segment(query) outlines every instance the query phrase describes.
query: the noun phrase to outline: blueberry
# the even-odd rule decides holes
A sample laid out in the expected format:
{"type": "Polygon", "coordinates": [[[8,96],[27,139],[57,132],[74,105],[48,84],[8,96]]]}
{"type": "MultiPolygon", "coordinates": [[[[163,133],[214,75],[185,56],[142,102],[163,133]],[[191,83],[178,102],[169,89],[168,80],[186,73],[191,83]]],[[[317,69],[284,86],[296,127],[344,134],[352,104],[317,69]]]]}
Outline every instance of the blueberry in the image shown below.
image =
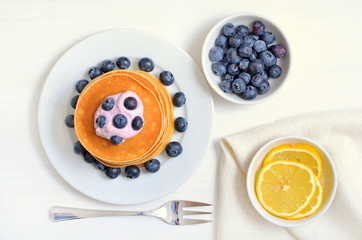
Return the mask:
{"type": "Polygon", "coordinates": [[[99,116],[96,120],[96,124],[101,128],[102,128],[106,125],[107,121],[107,118],[103,115],[99,116]]]}
{"type": "Polygon", "coordinates": [[[219,62],[216,62],[218,63],[213,63],[212,65],[212,69],[214,73],[218,76],[222,76],[226,73],[227,69],[226,71],[226,67],[223,63],[219,62]]]}
{"type": "Polygon", "coordinates": [[[236,94],[239,94],[245,91],[246,87],[246,86],[245,82],[241,79],[237,78],[238,79],[233,80],[231,84],[233,92],[236,94]]]}
{"type": "Polygon", "coordinates": [[[143,126],[144,122],[142,118],[140,116],[136,116],[132,121],[132,129],[136,131],[140,130],[143,126]]]}
{"type": "Polygon", "coordinates": [[[80,141],[78,141],[74,143],[73,148],[74,153],[82,155],[85,154],[86,151],[82,144],[81,145],[80,141]]]}
{"type": "Polygon", "coordinates": [[[247,26],[243,25],[240,25],[236,27],[236,34],[243,34],[241,35],[245,36],[249,34],[249,28],[247,26]]]}
{"type": "Polygon", "coordinates": [[[266,44],[270,44],[274,42],[275,38],[275,35],[271,32],[263,32],[265,33],[261,36],[261,40],[263,40],[266,44]]]}
{"type": "Polygon", "coordinates": [[[258,94],[262,95],[263,94],[267,93],[269,91],[270,87],[270,86],[269,82],[265,81],[263,81],[261,85],[257,88],[258,92],[258,94]]]}
{"type": "Polygon", "coordinates": [[[263,62],[266,67],[269,67],[275,65],[277,63],[277,59],[273,54],[273,53],[267,50],[266,50],[259,53],[258,58],[263,62]]]}
{"type": "Polygon", "coordinates": [[[273,45],[270,47],[270,51],[274,54],[274,56],[278,58],[282,58],[286,55],[286,51],[285,47],[281,44],[275,44],[277,45],[273,45]]]}
{"type": "Polygon", "coordinates": [[[72,114],[70,114],[66,116],[64,121],[66,126],[70,128],[74,128],[74,115],[72,114]]]}
{"type": "Polygon", "coordinates": [[[188,123],[185,118],[181,117],[179,117],[175,119],[174,124],[175,130],[179,132],[185,132],[187,130],[188,124],[188,123]]]}
{"type": "Polygon", "coordinates": [[[175,93],[172,99],[173,105],[177,107],[180,107],[185,104],[186,100],[186,97],[184,93],[182,92],[178,92],[176,93],[175,93]]]}
{"type": "Polygon", "coordinates": [[[281,75],[282,71],[282,70],[278,65],[274,65],[272,66],[268,69],[268,73],[267,71],[269,77],[273,78],[277,78],[281,75]]]}
{"type": "Polygon", "coordinates": [[[83,79],[81,80],[79,80],[76,84],[75,88],[78,93],[81,93],[86,86],[89,82],[87,80],[83,79]]]}
{"type": "Polygon", "coordinates": [[[143,58],[139,61],[138,66],[140,70],[144,71],[149,72],[153,71],[155,66],[153,60],[147,57],[146,57],[144,58],[143,58]]]}
{"type": "Polygon", "coordinates": [[[242,40],[243,35],[239,34],[236,34],[232,36],[229,39],[229,45],[232,47],[238,48],[243,42],[243,38],[242,40]]]}
{"type": "Polygon", "coordinates": [[[230,74],[226,73],[223,77],[222,80],[234,80],[234,76],[230,74]]]}
{"type": "Polygon", "coordinates": [[[246,73],[247,72],[243,72],[239,74],[238,78],[242,79],[245,83],[245,84],[249,84],[251,79],[251,78],[250,74],[246,73]]]}
{"type": "Polygon", "coordinates": [[[224,48],[228,46],[228,38],[224,35],[222,34],[220,35],[216,38],[215,45],[219,47],[224,48]]]}
{"type": "Polygon", "coordinates": [[[209,52],[209,57],[212,62],[218,62],[222,60],[224,53],[223,49],[221,47],[215,46],[211,48],[209,52]]]}
{"type": "Polygon", "coordinates": [[[100,162],[96,160],[94,163],[95,167],[100,170],[103,171],[107,168],[105,165],[100,162]]]}
{"type": "Polygon", "coordinates": [[[257,90],[254,86],[250,85],[249,84],[246,88],[246,90],[240,95],[246,100],[250,100],[254,99],[257,95],[257,90]]]}
{"type": "Polygon", "coordinates": [[[124,101],[124,107],[128,110],[132,110],[136,109],[137,105],[137,100],[133,97],[127,97],[124,101]]]}
{"type": "Polygon", "coordinates": [[[98,67],[93,67],[89,70],[88,74],[91,80],[92,80],[97,77],[101,75],[102,75],[102,70],[98,67]]]}
{"type": "Polygon", "coordinates": [[[253,25],[253,33],[258,36],[262,36],[264,34],[265,30],[265,26],[263,22],[261,21],[255,21],[253,25]]]}
{"type": "Polygon", "coordinates": [[[159,160],[155,159],[152,159],[148,161],[145,164],[145,169],[150,172],[153,173],[157,172],[160,168],[160,164],[159,160]]]}
{"type": "Polygon", "coordinates": [[[262,73],[264,70],[264,65],[262,61],[258,59],[257,59],[249,65],[249,70],[251,74],[253,74],[262,73]]]}
{"type": "Polygon", "coordinates": [[[117,67],[121,69],[127,69],[130,67],[131,63],[132,62],[128,59],[130,58],[125,57],[119,57],[116,62],[117,67]]]}
{"type": "Polygon", "coordinates": [[[159,77],[160,80],[163,85],[169,86],[173,84],[175,79],[174,78],[173,74],[169,71],[165,71],[161,72],[161,73],[159,77]]]}
{"type": "Polygon", "coordinates": [[[240,68],[239,70],[238,64],[229,64],[227,70],[228,73],[235,76],[236,74],[237,76],[240,72],[240,68]]]}
{"type": "Polygon", "coordinates": [[[175,141],[171,142],[167,145],[165,150],[166,150],[167,155],[171,157],[176,157],[181,154],[183,150],[182,145],[178,142],[175,141]]]}
{"type": "Polygon", "coordinates": [[[229,63],[237,63],[241,61],[241,58],[239,54],[237,49],[235,48],[229,48],[226,53],[226,58],[229,63]]]}
{"type": "Polygon", "coordinates": [[[115,104],[115,100],[112,98],[107,98],[103,101],[102,105],[102,109],[106,111],[108,111],[112,110],[115,104]]]}
{"type": "Polygon", "coordinates": [[[105,73],[110,71],[114,70],[115,66],[114,62],[112,60],[106,59],[108,60],[104,60],[102,63],[101,67],[101,71],[105,73]]]}
{"type": "Polygon", "coordinates": [[[73,96],[70,103],[72,108],[74,108],[75,110],[78,101],[79,95],[74,95],[76,96],[73,96]]]}
{"type": "Polygon", "coordinates": [[[250,63],[248,59],[244,59],[239,62],[239,66],[240,70],[245,71],[248,69],[249,65],[249,63],[250,63]]]}
{"type": "Polygon", "coordinates": [[[85,161],[85,162],[90,163],[96,162],[97,161],[89,152],[85,151],[83,157],[85,161]]]}
{"type": "Polygon", "coordinates": [[[257,75],[252,76],[251,81],[251,85],[255,87],[258,87],[264,82],[261,75],[259,74],[255,74],[257,75]]]}
{"type": "Polygon", "coordinates": [[[226,23],[223,27],[223,32],[225,36],[229,37],[234,35],[236,30],[234,25],[231,23],[226,23]]]}
{"type": "Polygon", "coordinates": [[[132,179],[133,178],[138,178],[140,174],[140,170],[137,166],[133,165],[129,166],[128,165],[125,169],[125,172],[127,177],[132,179]]]}
{"type": "Polygon", "coordinates": [[[223,80],[220,85],[220,88],[226,93],[231,93],[232,91],[232,89],[231,84],[232,80],[223,80]]]}
{"type": "Polygon", "coordinates": [[[264,81],[268,81],[269,79],[269,77],[266,71],[264,70],[261,74],[262,78],[264,81]]]}
{"type": "Polygon", "coordinates": [[[243,37],[243,44],[249,46],[249,47],[253,47],[254,46],[254,42],[257,41],[249,35],[247,35],[243,37]]]}
{"type": "Polygon", "coordinates": [[[246,45],[242,45],[242,46],[238,48],[238,52],[240,56],[247,58],[251,56],[249,55],[251,55],[253,50],[252,49],[251,47],[246,45]]]}
{"type": "Polygon", "coordinates": [[[128,121],[127,120],[126,116],[122,114],[117,114],[113,119],[113,123],[115,127],[120,129],[124,128],[127,124],[128,121]]]}
{"type": "Polygon", "coordinates": [[[112,179],[113,179],[119,176],[121,172],[121,170],[122,169],[118,168],[107,167],[105,171],[106,176],[112,179]]]}
{"type": "Polygon", "coordinates": [[[258,40],[256,41],[255,42],[253,48],[257,53],[259,53],[266,50],[267,48],[266,43],[262,40],[258,40]]]}
{"type": "Polygon", "coordinates": [[[257,58],[257,53],[254,51],[251,52],[253,53],[249,56],[249,60],[252,62],[254,62],[257,58]]]}
{"type": "Polygon", "coordinates": [[[114,145],[118,145],[122,142],[122,138],[121,137],[117,135],[113,135],[110,139],[110,142],[114,145]]]}

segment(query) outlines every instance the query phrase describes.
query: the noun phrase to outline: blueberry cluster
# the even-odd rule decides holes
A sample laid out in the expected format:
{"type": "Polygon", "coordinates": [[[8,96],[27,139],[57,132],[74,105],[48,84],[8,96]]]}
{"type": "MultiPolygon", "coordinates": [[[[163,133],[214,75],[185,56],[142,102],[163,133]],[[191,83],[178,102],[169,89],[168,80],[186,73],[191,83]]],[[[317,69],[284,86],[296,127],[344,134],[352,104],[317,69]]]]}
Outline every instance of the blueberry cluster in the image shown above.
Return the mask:
{"type": "MultiPolygon", "coordinates": [[[[118,114],[113,117],[113,124],[116,128],[121,129],[125,128],[128,122],[128,120],[126,116],[122,114],[118,114]]],[[[123,103],[124,107],[128,110],[132,110],[136,109],[137,105],[137,101],[135,98],[131,97],[127,97],[124,101],[123,103]]],[[[101,106],[103,110],[107,111],[111,111],[114,107],[115,103],[115,100],[111,97],[107,97],[103,102],[101,106]]],[[[140,116],[136,116],[132,121],[131,123],[132,129],[136,131],[140,130],[143,126],[144,122],[142,118],[140,116]]],[[[107,120],[106,116],[102,115],[100,115],[95,121],[97,125],[101,128],[102,128],[106,125],[107,121],[107,120]]],[[[119,145],[123,140],[120,136],[116,135],[115,135],[110,138],[111,143],[114,145],[119,145]]]]}
{"type": "MultiPolygon", "coordinates": [[[[173,141],[169,143],[168,144],[165,150],[167,155],[171,157],[176,157],[180,155],[182,153],[183,149],[182,145],[178,142],[177,141],[173,141]]],[[[175,119],[174,124],[175,130],[180,133],[185,132],[188,126],[188,123],[186,119],[182,117],[179,117],[175,119]]],[[[173,95],[172,100],[172,102],[175,107],[182,107],[186,102],[186,95],[182,92],[177,92],[173,95]]],[[[167,86],[168,86],[172,85],[174,81],[174,77],[172,73],[168,71],[164,71],[160,74],[159,78],[161,82],[162,83],[167,86]]]]}
{"type": "Polygon", "coordinates": [[[221,81],[220,86],[223,91],[227,93],[233,93],[247,100],[252,100],[259,95],[267,93],[270,89],[269,78],[278,78],[282,73],[282,69],[277,64],[277,58],[281,58],[285,56],[286,50],[284,46],[280,44],[271,45],[275,40],[275,35],[271,32],[266,31],[263,21],[254,21],[251,32],[246,25],[240,25],[236,27],[231,23],[226,23],[222,29],[222,33],[216,39],[215,46],[210,49],[209,54],[209,59],[213,62],[212,69],[215,74],[221,77],[221,81]]]}
{"type": "MultiPolygon", "coordinates": [[[[182,153],[183,149],[182,145],[179,142],[173,141],[169,143],[168,144],[165,150],[168,156],[172,157],[176,157],[180,155],[182,153]]],[[[182,133],[186,131],[188,126],[188,123],[186,119],[182,117],[177,117],[174,121],[174,127],[176,131],[182,133]]],[[[177,92],[173,95],[172,99],[173,105],[176,107],[181,107],[185,104],[186,100],[186,95],[182,92],[177,92]]]]}
{"type": "MultiPolygon", "coordinates": [[[[100,66],[93,66],[88,72],[89,78],[92,80],[97,77],[103,74],[104,73],[114,70],[116,66],[120,69],[127,69],[130,67],[131,63],[130,59],[126,57],[122,56],[117,59],[115,64],[112,60],[108,59],[103,61],[100,66]]],[[[143,57],[145,58],[141,58],[138,64],[139,69],[143,71],[150,72],[154,70],[155,66],[153,60],[147,57],[143,57]]]]}
{"type": "MultiPolygon", "coordinates": [[[[119,69],[127,69],[130,67],[131,63],[131,62],[127,57],[121,56],[116,61],[116,63],[109,59],[104,60],[101,64],[100,66],[93,66],[88,72],[89,78],[92,80],[98,77],[104,73],[106,73],[115,69],[116,66],[116,64],[119,69]]],[[[81,92],[80,90],[79,94],[81,92]]]]}
{"type": "MultiPolygon", "coordinates": [[[[100,162],[89,153],[82,145],[79,141],[78,141],[74,144],[73,149],[75,153],[83,156],[84,161],[90,164],[92,164],[98,169],[104,172],[106,176],[112,179],[116,178],[117,177],[121,174],[121,168],[115,168],[106,166],[100,162]]],[[[151,159],[145,163],[145,168],[148,172],[153,173],[157,172],[160,168],[160,164],[159,160],[155,159],[151,159]]],[[[131,178],[135,178],[139,177],[140,173],[140,168],[134,165],[132,165],[124,168],[125,173],[126,177],[131,178]]]]}

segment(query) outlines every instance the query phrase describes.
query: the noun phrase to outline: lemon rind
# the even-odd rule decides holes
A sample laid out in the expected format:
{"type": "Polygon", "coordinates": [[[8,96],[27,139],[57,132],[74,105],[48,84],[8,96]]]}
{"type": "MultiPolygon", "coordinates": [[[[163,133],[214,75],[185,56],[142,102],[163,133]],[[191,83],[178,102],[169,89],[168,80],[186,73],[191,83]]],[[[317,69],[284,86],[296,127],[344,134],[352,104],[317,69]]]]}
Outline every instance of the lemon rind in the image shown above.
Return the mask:
{"type": "MultiPolygon", "coordinates": [[[[316,183],[319,188],[320,193],[319,195],[317,204],[311,209],[312,210],[303,214],[298,213],[295,215],[287,219],[295,220],[302,219],[310,216],[316,213],[321,207],[323,199],[323,187],[320,180],[319,180],[317,176],[315,176],[316,183]]],[[[300,210],[303,211],[304,209],[300,210]]]]}
{"type": "Polygon", "coordinates": [[[320,180],[322,176],[322,160],[318,152],[312,147],[308,145],[304,144],[296,144],[294,145],[299,146],[303,145],[303,146],[309,150],[298,148],[300,147],[293,147],[292,144],[282,144],[284,145],[280,145],[271,150],[264,159],[263,164],[263,166],[272,161],[277,161],[275,160],[270,160],[274,157],[273,156],[282,151],[287,151],[285,150],[294,151],[303,152],[307,153],[311,155],[317,160],[318,168],[318,179],[320,180]]]}

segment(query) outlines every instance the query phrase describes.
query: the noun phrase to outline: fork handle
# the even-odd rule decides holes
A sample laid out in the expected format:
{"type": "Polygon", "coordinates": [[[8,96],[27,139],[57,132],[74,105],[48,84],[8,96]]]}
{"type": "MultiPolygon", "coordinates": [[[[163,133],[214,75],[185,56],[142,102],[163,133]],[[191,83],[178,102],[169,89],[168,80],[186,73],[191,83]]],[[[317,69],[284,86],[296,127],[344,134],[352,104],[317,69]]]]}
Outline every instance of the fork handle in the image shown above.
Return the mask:
{"type": "Polygon", "coordinates": [[[149,216],[151,212],[145,211],[122,211],[102,210],[84,209],[59,206],[54,206],[50,208],[49,212],[49,216],[52,221],[56,222],[70,220],[88,218],[100,217],[115,216],[149,216]]]}

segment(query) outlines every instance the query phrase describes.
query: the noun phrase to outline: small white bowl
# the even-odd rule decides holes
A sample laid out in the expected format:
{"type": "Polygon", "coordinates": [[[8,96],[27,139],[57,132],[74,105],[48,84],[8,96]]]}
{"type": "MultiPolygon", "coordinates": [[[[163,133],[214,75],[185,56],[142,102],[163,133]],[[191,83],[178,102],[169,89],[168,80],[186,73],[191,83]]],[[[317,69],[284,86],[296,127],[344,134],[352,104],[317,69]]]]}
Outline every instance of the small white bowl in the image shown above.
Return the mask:
{"type": "Polygon", "coordinates": [[[252,204],[259,214],[267,220],[277,225],[285,227],[298,227],[312,222],[325,213],[330,206],[334,198],[337,187],[337,177],[334,164],[330,156],[324,148],[311,140],[303,137],[288,136],[275,139],[263,146],[254,156],[249,166],[247,174],[246,184],[248,195],[252,204]],[[282,144],[305,144],[315,148],[320,155],[322,160],[322,176],[321,180],[323,187],[323,198],[321,207],[316,213],[303,219],[295,220],[290,220],[277,217],[266,211],[261,205],[256,197],[255,186],[259,171],[261,170],[265,156],[275,147],[282,144]]]}
{"type": "Polygon", "coordinates": [[[286,81],[291,65],[291,50],[285,34],[282,31],[275,23],[265,17],[255,13],[240,13],[226,18],[218,22],[209,32],[204,42],[202,50],[202,65],[204,74],[210,85],[220,96],[229,101],[240,104],[253,104],[265,101],[273,96],[279,91],[286,81]],[[286,55],[282,58],[278,58],[277,64],[282,68],[282,72],[281,76],[275,79],[269,79],[270,89],[266,94],[259,95],[252,100],[246,100],[232,93],[226,93],[220,89],[221,77],[216,75],[212,70],[212,63],[209,57],[209,52],[211,48],[215,46],[215,40],[222,32],[222,27],[227,23],[231,23],[237,26],[241,24],[248,26],[249,30],[252,30],[252,25],[256,20],[260,20],[265,24],[266,30],[274,33],[276,40],[271,44],[283,44],[286,49],[286,55]]]}

